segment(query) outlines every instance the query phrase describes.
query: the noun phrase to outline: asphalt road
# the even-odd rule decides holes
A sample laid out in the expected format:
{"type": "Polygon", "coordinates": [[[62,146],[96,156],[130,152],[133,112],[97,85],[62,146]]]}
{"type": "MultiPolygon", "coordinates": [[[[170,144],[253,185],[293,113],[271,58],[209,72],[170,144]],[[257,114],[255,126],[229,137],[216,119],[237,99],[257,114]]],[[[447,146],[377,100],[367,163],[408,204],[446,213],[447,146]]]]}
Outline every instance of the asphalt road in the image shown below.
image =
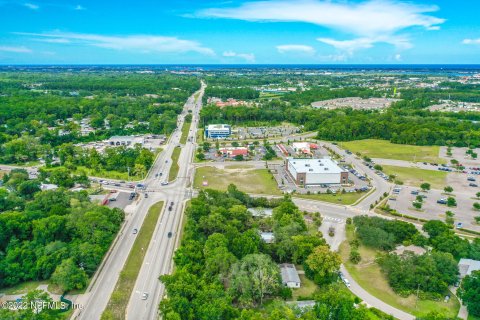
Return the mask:
{"type": "MultiPolygon", "coordinates": [[[[127,315],[132,319],[158,319],[158,305],[164,290],[163,286],[158,279],[158,275],[170,272],[176,237],[180,224],[183,208],[183,202],[186,198],[187,177],[194,177],[186,171],[191,170],[191,161],[195,147],[194,142],[188,142],[183,146],[179,161],[180,168],[179,178],[168,186],[162,186],[160,182],[168,181],[168,174],[171,164],[171,156],[175,147],[179,144],[183,122],[183,118],[187,113],[188,109],[192,109],[193,113],[192,128],[196,130],[199,109],[201,105],[201,95],[195,104],[193,94],[184,106],[184,111],[179,118],[177,131],[172,134],[163,151],[159,155],[144,181],[147,186],[148,198],[141,196],[135,205],[132,213],[127,215],[125,222],[111,249],[105,258],[85,294],[75,302],[83,306],[83,310],[75,310],[72,319],[99,319],[106,307],[124,264],[133,245],[136,235],[131,231],[135,228],[140,228],[149,208],[155,203],[161,200],[165,202],[160,222],[155,229],[153,237],[149,247],[145,249],[147,253],[127,309],[127,315]],[[146,300],[142,300],[137,292],[148,292],[150,297],[146,300]],[[164,211],[173,200],[174,204],[173,209],[169,214],[164,211]],[[171,239],[166,236],[171,230],[174,234],[171,239]],[[155,173],[163,172],[162,177],[156,178],[155,173]]],[[[203,85],[201,92],[205,89],[203,85]]]]}

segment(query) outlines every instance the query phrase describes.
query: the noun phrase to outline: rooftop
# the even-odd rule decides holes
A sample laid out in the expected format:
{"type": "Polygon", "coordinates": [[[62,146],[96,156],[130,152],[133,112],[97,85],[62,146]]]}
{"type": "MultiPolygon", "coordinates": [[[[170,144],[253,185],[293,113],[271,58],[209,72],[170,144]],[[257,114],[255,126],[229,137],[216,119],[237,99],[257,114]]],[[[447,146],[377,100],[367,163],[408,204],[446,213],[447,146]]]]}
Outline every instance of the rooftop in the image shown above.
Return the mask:
{"type": "Polygon", "coordinates": [[[294,265],[285,263],[279,265],[280,267],[282,282],[286,283],[291,282],[299,283],[301,282],[297,271],[294,265]]]}
{"type": "Polygon", "coordinates": [[[427,250],[421,247],[413,245],[406,246],[400,245],[393,252],[397,254],[398,255],[400,255],[407,251],[414,253],[416,255],[423,255],[427,250]]]}
{"type": "Polygon", "coordinates": [[[297,173],[333,173],[333,174],[337,173],[346,172],[346,170],[338,166],[338,164],[334,161],[329,158],[317,159],[302,159],[288,158],[288,165],[294,168],[297,173]]]}
{"type": "Polygon", "coordinates": [[[462,278],[466,276],[471,274],[474,271],[480,270],[480,261],[471,259],[467,259],[461,258],[458,265],[459,268],[460,278],[462,278]]]}
{"type": "Polygon", "coordinates": [[[220,129],[228,130],[230,129],[230,125],[226,124],[211,124],[207,126],[207,130],[222,130],[220,129]]]}

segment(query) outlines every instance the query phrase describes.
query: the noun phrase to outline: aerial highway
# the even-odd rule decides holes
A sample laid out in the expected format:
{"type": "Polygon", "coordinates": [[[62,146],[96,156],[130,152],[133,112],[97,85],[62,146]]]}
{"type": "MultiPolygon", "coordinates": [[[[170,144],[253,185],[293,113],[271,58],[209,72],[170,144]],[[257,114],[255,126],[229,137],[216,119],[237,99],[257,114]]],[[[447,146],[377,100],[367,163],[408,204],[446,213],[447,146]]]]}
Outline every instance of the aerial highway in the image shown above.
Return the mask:
{"type": "Polygon", "coordinates": [[[127,213],[123,226],[85,293],[76,302],[83,307],[74,311],[71,319],[100,319],[103,312],[114,289],[120,273],[134,243],[136,236],[132,231],[141,227],[150,207],[158,201],[164,201],[164,206],[160,222],[157,226],[149,247],[143,249],[148,250],[134,290],[148,292],[149,298],[144,300],[134,291],[127,312],[134,319],[155,319],[158,312],[158,304],[163,293],[163,287],[158,280],[159,275],[168,271],[171,265],[174,243],[177,235],[187,188],[191,176],[190,167],[191,161],[195,147],[194,142],[203,92],[206,87],[203,83],[198,95],[194,94],[187,100],[182,113],[179,117],[177,130],[171,135],[164,149],[159,155],[144,181],[149,197],[146,199],[143,192],[132,213],[127,213]],[[180,168],[178,178],[169,185],[161,185],[169,180],[168,173],[172,162],[171,157],[174,149],[180,145],[181,129],[188,110],[192,111],[192,138],[182,148],[179,161],[180,168]],[[171,212],[165,210],[173,202],[173,207],[171,212]],[[168,238],[168,232],[172,232],[172,237],[168,238]],[[159,172],[163,176],[156,177],[159,172]]]}

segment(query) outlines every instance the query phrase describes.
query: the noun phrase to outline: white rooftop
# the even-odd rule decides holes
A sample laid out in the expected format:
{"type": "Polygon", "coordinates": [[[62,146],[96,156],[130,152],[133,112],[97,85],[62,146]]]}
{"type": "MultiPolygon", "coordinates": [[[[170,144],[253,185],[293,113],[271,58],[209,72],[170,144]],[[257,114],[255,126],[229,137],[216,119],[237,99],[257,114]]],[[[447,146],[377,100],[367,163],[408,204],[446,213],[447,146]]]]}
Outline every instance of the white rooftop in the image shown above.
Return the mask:
{"type": "Polygon", "coordinates": [[[467,259],[461,258],[458,265],[459,268],[460,278],[462,278],[468,275],[470,275],[474,271],[480,270],[480,261],[471,259],[467,259]]]}
{"type": "Polygon", "coordinates": [[[223,129],[226,130],[230,129],[230,125],[226,124],[211,124],[207,126],[207,129],[210,130],[219,130],[223,129]]]}
{"type": "Polygon", "coordinates": [[[280,265],[281,276],[283,284],[284,283],[292,282],[296,283],[300,283],[300,279],[297,271],[294,265],[292,264],[285,263],[280,265]]]}
{"type": "Polygon", "coordinates": [[[267,243],[273,243],[274,241],[274,234],[271,232],[261,232],[260,235],[263,241],[267,243]]]}
{"type": "Polygon", "coordinates": [[[303,159],[287,158],[289,167],[293,167],[297,173],[337,173],[346,172],[346,170],[338,166],[338,164],[334,161],[329,158],[317,159],[303,159]]]}

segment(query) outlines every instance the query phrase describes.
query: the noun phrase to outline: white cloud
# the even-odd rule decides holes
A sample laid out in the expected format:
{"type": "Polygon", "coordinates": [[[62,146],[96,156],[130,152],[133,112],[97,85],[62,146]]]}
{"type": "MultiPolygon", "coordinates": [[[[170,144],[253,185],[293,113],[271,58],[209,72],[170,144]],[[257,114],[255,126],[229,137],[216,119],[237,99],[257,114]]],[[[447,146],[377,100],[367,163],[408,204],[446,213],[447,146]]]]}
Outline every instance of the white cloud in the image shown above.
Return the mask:
{"type": "Polygon", "coordinates": [[[198,42],[190,40],[179,39],[175,37],[144,35],[114,36],[109,36],[93,34],[72,33],[64,32],[40,33],[24,33],[18,32],[14,34],[39,37],[55,41],[58,43],[64,43],[68,41],[77,44],[93,46],[117,50],[139,51],[145,53],[153,52],[172,53],[197,52],[198,53],[211,56],[215,55],[213,50],[203,46],[198,42]]]}
{"type": "Polygon", "coordinates": [[[86,10],[86,8],[80,5],[76,5],[78,6],[75,6],[74,10],[83,11],[81,10],[86,10]]]}
{"type": "Polygon", "coordinates": [[[32,50],[24,46],[0,46],[0,51],[18,53],[31,53],[32,51],[32,50]]]}
{"type": "Polygon", "coordinates": [[[286,45],[282,45],[276,46],[277,49],[279,53],[286,53],[293,52],[306,54],[311,55],[315,54],[315,50],[313,47],[305,45],[292,44],[288,44],[286,45]]]}
{"type": "Polygon", "coordinates": [[[24,6],[32,10],[38,10],[39,8],[39,6],[35,4],[29,3],[24,3],[24,6]]]}
{"type": "Polygon", "coordinates": [[[42,42],[51,43],[58,43],[63,44],[70,43],[72,42],[68,39],[62,38],[38,38],[33,40],[42,42]]]}
{"type": "Polygon", "coordinates": [[[248,62],[251,63],[255,62],[255,55],[252,53],[237,53],[233,51],[225,51],[223,54],[224,57],[237,57],[243,59],[248,62]]]}
{"type": "Polygon", "coordinates": [[[438,29],[438,25],[446,20],[425,14],[439,10],[436,6],[419,5],[412,3],[403,3],[393,0],[370,0],[359,3],[351,3],[344,1],[299,0],[295,1],[275,0],[269,1],[247,2],[238,7],[224,8],[210,8],[198,12],[197,16],[235,19],[251,21],[284,22],[302,22],[314,24],[348,32],[358,35],[369,37],[393,33],[409,27],[422,27],[428,29],[438,29]]]}
{"type": "Polygon", "coordinates": [[[462,43],[468,45],[472,45],[470,44],[476,45],[474,44],[479,45],[480,45],[480,38],[478,39],[464,39],[462,43]]]}
{"type": "Polygon", "coordinates": [[[408,49],[412,47],[412,46],[408,38],[403,36],[393,36],[382,36],[370,38],[367,37],[348,40],[339,40],[328,38],[318,38],[317,40],[321,42],[332,46],[338,50],[346,53],[351,56],[356,51],[363,49],[368,49],[373,47],[377,43],[386,43],[390,44],[394,46],[398,49],[408,49]]]}
{"type": "Polygon", "coordinates": [[[446,20],[429,14],[438,10],[438,6],[401,2],[397,0],[365,0],[359,3],[346,0],[296,0],[292,1],[280,0],[270,0],[266,1],[246,2],[237,7],[213,8],[202,10],[196,13],[197,17],[223,18],[250,21],[275,22],[303,22],[317,25],[353,35],[353,40],[342,40],[327,38],[318,38],[321,42],[331,45],[349,55],[353,54],[356,50],[370,48],[381,42],[393,45],[398,49],[407,49],[413,47],[410,41],[405,35],[397,35],[400,31],[414,27],[419,27],[428,30],[439,30],[440,26],[446,20]]]}
{"type": "Polygon", "coordinates": [[[396,54],[394,58],[395,58],[396,61],[402,61],[402,58],[401,54],[396,54]]]}

